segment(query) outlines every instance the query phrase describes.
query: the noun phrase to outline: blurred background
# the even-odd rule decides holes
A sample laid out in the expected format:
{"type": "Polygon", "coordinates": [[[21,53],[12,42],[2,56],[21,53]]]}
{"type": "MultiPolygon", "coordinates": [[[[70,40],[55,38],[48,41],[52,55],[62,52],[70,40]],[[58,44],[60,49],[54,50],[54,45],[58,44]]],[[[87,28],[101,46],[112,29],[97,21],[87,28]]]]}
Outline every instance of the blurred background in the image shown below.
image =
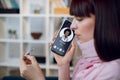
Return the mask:
{"type": "MultiPolygon", "coordinates": [[[[30,49],[34,48],[34,51],[30,52],[32,53],[30,54],[35,56],[43,71],[45,76],[47,77],[51,76],[52,77],[58,77],[57,68],[56,62],[51,52],[48,44],[51,40],[54,33],[54,32],[60,28],[62,23],[65,19],[72,21],[73,17],[69,15],[69,9],[71,0],[0,0],[0,79],[2,80],[3,77],[8,76],[20,76],[19,68],[20,62],[19,63],[20,54],[32,50],[30,49]]],[[[77,53],[71,62],[71,66],[70,68],[71,72],[73,71],[73,67],[76,62],[78,54],[77,53]]],[[[75,52],[78,53],[79,49],[75,52]]]]}

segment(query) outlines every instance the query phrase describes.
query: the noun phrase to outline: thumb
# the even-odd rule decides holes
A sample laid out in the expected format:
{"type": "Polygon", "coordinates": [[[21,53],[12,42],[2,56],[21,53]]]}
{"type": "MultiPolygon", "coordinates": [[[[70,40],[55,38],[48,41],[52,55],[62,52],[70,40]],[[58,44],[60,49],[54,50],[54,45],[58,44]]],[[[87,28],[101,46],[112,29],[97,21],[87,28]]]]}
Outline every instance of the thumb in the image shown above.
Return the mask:
{"type": "Polygon", "coordinates": [[[76,46],[74,42],[72,41],[70,52],[73,53],[75,52],[76,46]]]}
{"type": "Polygon", "coordinates": [[[74,42],[72,41],[70,50],[67,52],[66,56],[69,57],[73,57],[75,50],[76,46],[74,42]]]}

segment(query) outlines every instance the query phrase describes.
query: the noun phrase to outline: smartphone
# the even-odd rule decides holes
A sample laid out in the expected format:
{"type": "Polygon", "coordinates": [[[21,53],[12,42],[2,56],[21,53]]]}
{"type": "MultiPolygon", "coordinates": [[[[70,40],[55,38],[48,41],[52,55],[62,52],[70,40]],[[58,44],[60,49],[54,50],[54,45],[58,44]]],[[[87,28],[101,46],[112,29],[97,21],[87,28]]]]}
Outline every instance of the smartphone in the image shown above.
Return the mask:
{"type": "Polygon", "coordinates": [[[61,56],[64,56],[67,51],[68,50],[75,35],[74,32],[75,31],[70,29],[71,22],[69,20],[65,20],[60,28],[60,29],[56,38],[51,48],[51,51],[61,56]]]}

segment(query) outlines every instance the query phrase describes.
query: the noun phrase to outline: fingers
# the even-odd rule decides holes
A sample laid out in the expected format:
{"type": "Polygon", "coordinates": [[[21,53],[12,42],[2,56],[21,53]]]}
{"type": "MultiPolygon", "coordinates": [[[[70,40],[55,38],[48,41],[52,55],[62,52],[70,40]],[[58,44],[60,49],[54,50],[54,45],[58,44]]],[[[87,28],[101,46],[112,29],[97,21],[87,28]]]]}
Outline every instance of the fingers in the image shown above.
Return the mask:
{"type": "Polygon", "coordinates": [[[20,56],[20,69],[21,77],[24,70],[25,70],[27,66],[26,67],[26,62],[24,61],[24,57],[25,53],[22,53],[20,56]]]}
{"type": "Polygon", "coordinates": [[[75,43],[74,42],[73,40],[71,44],[72,46],[70,50],[72,52],[74,52],[76,47],[75,43]]]}
{"type": "Polygon", "coordinates": [[[61,56],[55,53],[53,54],[56,60],[59,60],[61,56]]]}
{"type": "Polygon", "coordinates": [[[34,56],[27,55],[27,57],[31,62],[31,64],[37,64],[37,61],[34,56]]]}
{"type": "Polygon", "coordinates": [[[58,66],[60,66],[64,63],[62,61],[63,57],[55,53],[53,54],[54,56],[58,66]]]}
{"type": "Polygon", "coordinates": [[[72,41],[70,50],[67,52],[66,56],[71,56],[71,58],[74,54],[76,46],[74,42],[72,41]]]}
{"type": "Polygon", "coordinates": [[[24,62],[24,57],[25,53],[22,53],[20,57],[20,64],[23,66],[27,65],[26,64],[25,60],[24,62]]]}
{"type": "Polygon", "coordinates": [[[49,47],[52,47],[53,43],[51,41],[49,44],[49,47]]]}
{"type": "Polygon", "coordinates": [[[52,39],[53,42],[56,38],[58,33],[58,32],[57,30],[54,34],[54,35],[52,39]]]}

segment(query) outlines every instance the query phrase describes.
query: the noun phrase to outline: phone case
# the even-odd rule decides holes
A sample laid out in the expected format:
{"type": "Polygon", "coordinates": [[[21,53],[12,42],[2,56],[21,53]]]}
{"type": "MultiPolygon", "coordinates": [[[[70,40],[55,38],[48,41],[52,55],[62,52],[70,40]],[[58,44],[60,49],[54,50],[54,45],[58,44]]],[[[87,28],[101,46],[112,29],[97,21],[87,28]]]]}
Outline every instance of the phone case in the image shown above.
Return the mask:
{"type": "Polygon", "coordinates": [[[73,39],[75,34],[74,35],[74,30],[71,30],[70,28],[71,22],[67,20],[65,20],[61,27],[55,40],[51,48],[51,51],[59,55],[64,56],[68,49],[73,39]]]}

